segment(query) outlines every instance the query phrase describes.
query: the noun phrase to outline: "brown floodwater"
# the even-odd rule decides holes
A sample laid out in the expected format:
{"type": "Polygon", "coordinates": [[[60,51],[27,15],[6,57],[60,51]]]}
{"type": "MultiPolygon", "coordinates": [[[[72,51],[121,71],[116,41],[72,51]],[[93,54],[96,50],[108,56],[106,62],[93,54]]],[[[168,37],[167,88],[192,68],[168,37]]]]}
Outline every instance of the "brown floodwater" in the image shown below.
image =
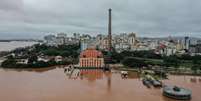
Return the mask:
{"type": "MultiPolygon", "coordinates": [[[[70,76],[64,73],[64,68],[48,68],[46,69],[19,70],[10,70],[0,69],[0,101],[177,101],[162,96],[162,91],[158,88],[148,88],[144,86],[136,73],[129,72],[129,78],[125,79],[121,78],[121,76],[118,71],[114,71],[111,73],[105,73],[101,71],[95,70],[84,70],[80,71],[80,75],[74,74],[70,76]]],[[[169,80],[163,80],[167,84],[176,85],[184,87],[191,89],[193,93],[191,101],[201,101],[201,95],[200,97],[201,89],[201,81],[199,77],[185,76],[169,76],[169,80]]]]}

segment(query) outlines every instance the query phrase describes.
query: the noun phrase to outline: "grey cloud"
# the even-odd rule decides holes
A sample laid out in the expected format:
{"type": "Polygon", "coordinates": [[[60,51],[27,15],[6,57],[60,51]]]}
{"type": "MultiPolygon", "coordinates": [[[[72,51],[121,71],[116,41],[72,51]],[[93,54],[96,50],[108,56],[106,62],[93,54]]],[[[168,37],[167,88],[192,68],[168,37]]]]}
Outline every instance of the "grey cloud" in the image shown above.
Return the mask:
{"type": "Polygon", "coordinates": [[[23,1],[21,0],[1,0],[0,3],[0,10],[20,10],[23,5],[23,1]]]}
{"type": "Polygon", "coordinates": [[[141,36],[158,36],[181,35],[189,35],[201,37],[201,29],[199,28],[201,25],[201,16],[200,12],[201,6],[201,0],[117,0],[55,0],[0,0],[0,37],[2,33],[40,33],[42,37],[43,33],[56,32],[65,32],[70,33],[74,32],[87,33],[91,33],[95,35],[100,33],[105,34],[107,33],[107,9],[112,7],[113,11],[113,33],[130,32],[137,32],[141,36]],[[153,35],[149,33],[154,33],[153,35]],[[192,34],[185,34],[190,33],[192,34]]]}

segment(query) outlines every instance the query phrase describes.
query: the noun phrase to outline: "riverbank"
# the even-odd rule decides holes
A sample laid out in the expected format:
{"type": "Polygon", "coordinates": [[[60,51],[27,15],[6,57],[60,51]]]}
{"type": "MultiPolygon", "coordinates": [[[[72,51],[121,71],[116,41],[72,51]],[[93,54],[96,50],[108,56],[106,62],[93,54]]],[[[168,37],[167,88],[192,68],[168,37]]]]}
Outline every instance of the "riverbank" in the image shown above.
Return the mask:
{"type": "Polygon", "coordinates": [[[22,69],[37,68],[46,68],[54,66],[69,65],[69,62],[62,61],[58,62],[57,62],[53,60],[47,61],[48,62],[40,61],[36,61],[32,63],[23,64],[21,63],[16,63],[18,62],[14,59],[6,59],[8,60],[4,60],[1,64],[1,66],[0,64],[1,68],[5,68],[16,69],[22,69]]]}
{"type": "Polygon", "coordinates": [[[44,72],[55,69],[56,68],[61,68],[65,67],[62,65],[60,66],[54,66],[50,67],[36,68],[29,68],[31,67],[25,68],[4,68],[0,67],[0,69],[7,71],[16,71],[21,72],[25,71],[30,72],[36,72],[40,73],[44,72]]]}
{"type": "Polygon", "coordinates": [[[36,44],[29,47],[19,48],[14,50],[7,56],[5,61],[2,62],[1,67],[6,68],[30,68],[28,67],[35,68],[40,68],[61,65],[66,65],[78,63],[79,47],[80,47],[79,44],[69,45],[50,46],[48,46],[44,44],[36,44]]]}

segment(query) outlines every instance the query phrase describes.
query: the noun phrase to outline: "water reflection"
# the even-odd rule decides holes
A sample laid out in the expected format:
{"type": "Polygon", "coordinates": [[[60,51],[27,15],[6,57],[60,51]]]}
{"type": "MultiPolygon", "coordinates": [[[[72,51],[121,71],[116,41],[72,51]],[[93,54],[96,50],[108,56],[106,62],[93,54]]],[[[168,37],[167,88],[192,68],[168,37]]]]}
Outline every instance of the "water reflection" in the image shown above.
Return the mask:
{"type": "MultiPolygon", "coordinates": [[[[102,77],[111,78],[112,74],[120,74],[120,72],[118,71],[114,71],[110,72],[108,71],[104,71],[100,69],[72,69],[74,70],[68,69],[64,69],[64,72],[69,79],[78,79],[82,80],[85,79],[91,82],[93,82],[97,80],[104,78],[102,77]]],[[[123,79],[136,79],[140,77],[138,73],[136,72],[128,72],[128,76],[124,77],[121,78],[123,79]]],[[[110,81],[109,79],[108,81],[110,81]]]]}
{"type": "Polygon", "coordinates": [[[107,87],[107,91],[109,92],[111,91],[112,81],[112,75],[119,75],[119,78],[124,79],[139,79],[140,77],[138,73],[136,72],[128,72],[128,76],[124,77],[120,76],[120,71],[115,70],[111,71],[104,71],[100,69],[80,69],[64,68],[64,71],[65,75],[69,78],[67,79],[78,80],[87,80],[87,81],[92,83],[97,81],[98,80],[106,79],[106,82],[104,81],[107,87]]]}
{"type": "Polygon", "coordinates": [[[105,74],[107,78],[107,90],[108,92],[111,91],[111,79],[112,73],[110,72],[106,72],[105,74]]]}
{"type": "Polygon", "coordinates": [[[109,92],[111,88],[111,79],[112,73],[107,71],[107,72],[102,71],[104,70],[96,69],[75,69],[71,71],[64,69],[64,72],[69,79],[80,80],[86,80],[90,82],[95,82],[97,80],[103,79],[104,77],[107,78],[107,88],[109,92]]]}

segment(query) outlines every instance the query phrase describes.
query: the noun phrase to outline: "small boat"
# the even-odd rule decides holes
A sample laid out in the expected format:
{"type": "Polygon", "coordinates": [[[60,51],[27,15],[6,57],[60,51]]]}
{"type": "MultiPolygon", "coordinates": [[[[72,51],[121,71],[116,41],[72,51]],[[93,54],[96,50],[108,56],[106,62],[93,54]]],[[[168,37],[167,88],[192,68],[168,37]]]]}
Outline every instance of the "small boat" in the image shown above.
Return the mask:
{"type": "Polygon", "coordinates": [[[191,98],[192,93],[191,90],[188,89],[175,86],[164,86],[163,89],[163,95],[170,98],[178,100],[190,100],[191,98]]]}
{"type": "Polygon", "coordinates": [[[148,88],[151,88],[151,82],[149,80],[145,79],[142,80],[142,81],[144,85],[148,88]]]}

